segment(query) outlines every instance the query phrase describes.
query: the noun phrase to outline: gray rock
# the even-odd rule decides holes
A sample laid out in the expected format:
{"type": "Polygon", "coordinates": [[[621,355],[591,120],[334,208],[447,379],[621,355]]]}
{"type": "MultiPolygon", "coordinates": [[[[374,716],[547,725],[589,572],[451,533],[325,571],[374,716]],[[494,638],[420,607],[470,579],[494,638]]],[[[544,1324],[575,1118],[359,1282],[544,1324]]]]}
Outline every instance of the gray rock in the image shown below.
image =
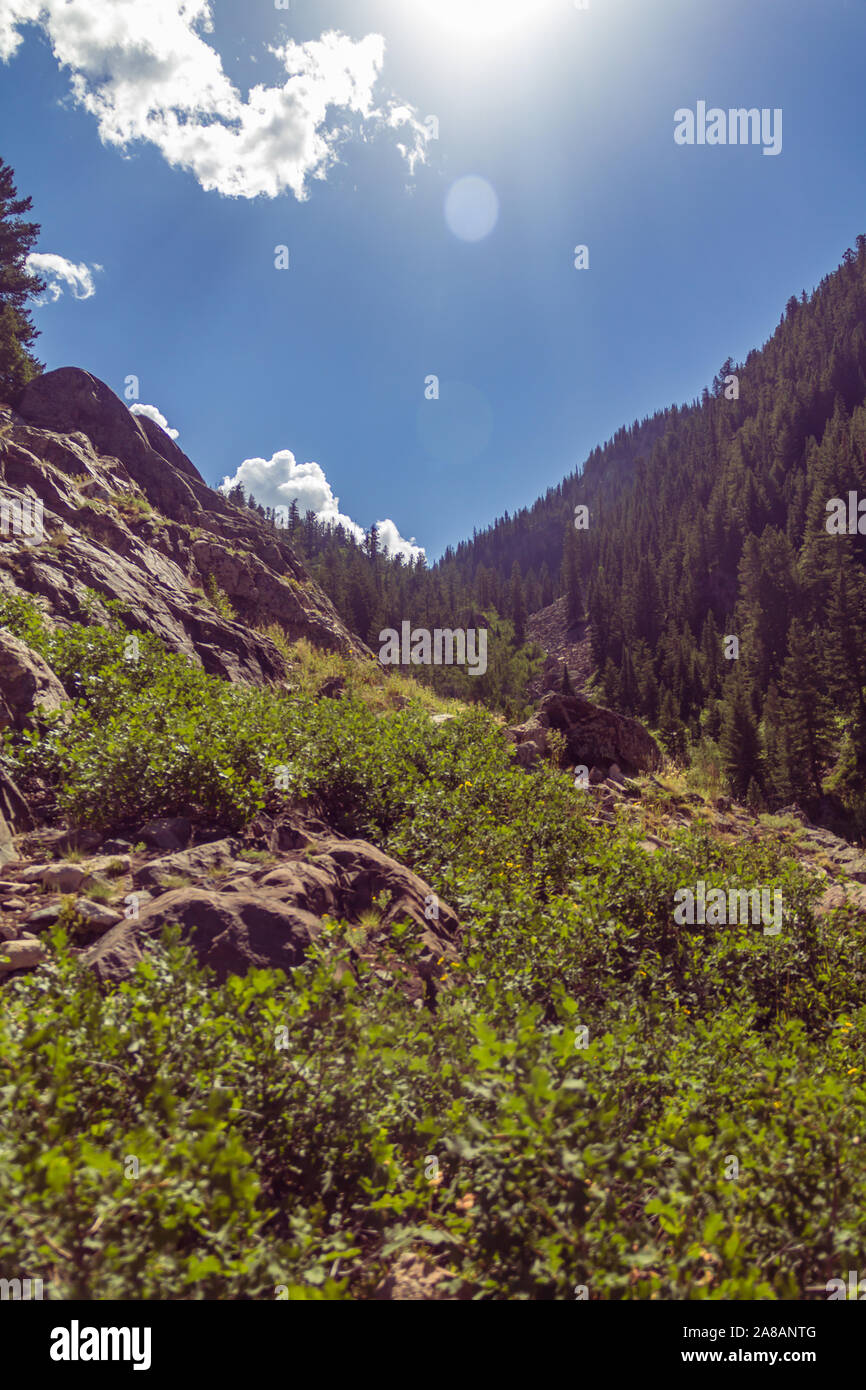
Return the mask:
{"type": "Polygon", "coordinates": [[[32,822],[27,804],[11,777],[4,771],[0,769],[0,866],[14,862],[20,857],[14,841],[15,834],[29,828],[32,822]]]}
{"type": "Polygon", "coordinates": [[[528,742],[517,745],[513,751],[513,760],[516,765],[524,769],[529,770],[538,766],[540,759],[539,750],[535,744],[528,742]]]}
{"type": "Polygon", "coordinates": [[[460,925],[454,911],[418,876],[368,843],[323,834],[305,851],[296,851],[279,864],[256,867],[230,859],[235,842],[217,842],[143,866],[135,872],[135,884],[157,886],[168,869],[208,877],[221,867],[229,872],[217,890],[200,886],[174,888],[142,906],[139,917],[118,923],[86,954],[85,961],[105,983],[124,979],[158,938],[166,924],[178,923],[200,961],[212,967],[220,978],[258,966],[288,969],[297,964],[321,929],[321,918],[327,914],[353,923],[384,900],[377,929],[365,932],[365,941],[387,940],[394,923],[415,922],[420,948],[412,966],[434,994],[445,963],[455,960],[460,925]]]}
{"type": "Polygon", "coordinates": [[[33,968],[41,963],[45,959],[47,954],[46,949],[41,942],[34,938],[27,938],[7,942],[0,947],[0,975],[19,969],[33,968]]]}
{"type": "Polygon", "coordinates": [[[81,829],[43,828],[24,835],[21,839],[21,851],[28,857],[39,857],[44,861],[51,857],[63,856],[71,851],[86,853],[97,848],[101,842],[101,837],[97,832],[81,829]]]}
{"type": "Polygon", "coordinates": [[[116,878],[130,872],[131,862],[129,855],[119,854],[104,854],[81,861],[80,867],[89,878],[97,878],[101,877],[116,878]]]}
{"type": "Polygon", "coordinates": [[[342,699],[346,691],[346,683],[344,678],[340,676],[333,676],[324,681],[317,690],[317,697],[320,699],[342,699]]]}
{"type": "Polygon", "coordinates": [[[6,489],[42,498],[47,532],[64,531],[69,540],[61,549],[17,546],[22,573],[10,572],[9,585],[45,597],[50,615],[66,620],[83,620],[88,591],[123,601],[135,616],[135,628],[155,633],[168,645],[208,671],[228,679],[256,682],[278,681],[286,675],[286,662],[276,645],[256,628],[277,622],[292,640],[305,637],[318,647],[372,659],[368,648],[346,628],[327,596],[315,585],[285,538],[247,508],[239,508],[206,485],[198,470],[166,433],[145,417],[135,416],[104,382],[77,368],[60,368],[33,379],[22,393],[3,441],[6,489]],[[112,502],[101,512],[85,505],[78,487],[84,473],[100,492],[145,500],[159,513],[159,524],[123,511],[112,502]],[[192,593],[211,576],[232,602],[239,621],[223,616],[192,593]]]}
{"type": "Polygon", "coordinates": [[[95,935],[107,931],[125,919],[122,914],[104,905],[85,898],[78,898],[75,903],[75,912],[85,923],[88,930],[95,935]]]}
{"type": "Polygon", "coordinates": [[[0,628],[0,727],[11,727],[19,730],[33,726],[39,715],[59,710],[68,698],[64,687],[41,656],[8,630],[0,628]]]}
{"type": "Polygon", "coordinates": [[[194,882],[207,878],[215,871],[231,866],[244,873],[250,871],[247,864],[236,865],[235,858],[241,844],[234,840],[220,840],[147,862],[136,869],[133,875],[133,884],[136,889],[142,888],[157,893],[179,886],[174,880],[181,878],[194,882]]]}
{"type": "Polygon", "coordinates": [[[251,967],[276,967],[287,971],[301,962],[308,946],[321,929],[321,922],[312,915],[258,895],[216,894],[195,888],[170,891],[145,907],[138,918],[114,926],[83,958],[104,983],[125,979],[144,956],[146,949],[158,940],[165,925],[178,923],[201,963],[212,968],[221,982],[231,973],[245,973],[251,967]]]}
{"type": "Polygon", "coordinates": [[[33,912],[25,919],[26,925],[38,932],[52,927],[58,920],[60,913],[60,902],[53,905],[41,908],[33,912]]]}
{"type": "Polygon", "coordinates": [[[103,842],[100,847],[103,854],[111,856],[124,855],[131,853],[133,846],[131,842],[123,839],[108,839],[103,842]]]}
{"type": "Polygon", "coordinates": [[[159,818],[149,821],[140,831],[141,839],[147,843],[166,850],[176,851],[184,848],[189,842],[192,831],[191,822],[184,817],[173,817],[171,818],[159,818]]]}
{"type": "Polygon", "coordinates": [[[550,691],[540,702],[536,717],[545,727],[557,729],[565,734],[567,753],[573,763],[590,766],[597,764],[609,768],[612,763],[630,776],[642,771],[653,772],[662,766],[662,755],[655,741],[645,728],[636,720],[594,704],[581,695],[568,696],[550,691]]]}
{"type": "Polygon", "coordinates": [[[78,865],[72,864],[47,865],[42,871],[41,878],[43,886],[46,890],[67,894],[76,892],[88,878],[86,871],[78,865]]]}

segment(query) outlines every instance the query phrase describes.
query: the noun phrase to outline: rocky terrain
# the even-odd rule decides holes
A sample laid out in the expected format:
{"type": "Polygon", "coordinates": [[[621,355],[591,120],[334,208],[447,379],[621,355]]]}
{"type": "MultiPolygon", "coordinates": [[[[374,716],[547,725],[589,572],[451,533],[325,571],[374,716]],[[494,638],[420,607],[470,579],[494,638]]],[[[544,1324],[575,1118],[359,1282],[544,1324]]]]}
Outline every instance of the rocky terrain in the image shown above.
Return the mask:
{"type": "Polygon", "coordinates": [[[78,368],[61,368],[34,379],[14,409],[0,405],[0,490],[8,502],[42,501],[44,538],[7,535],[0,540],[0,590],[40,597],[54,620],[101,620],[100,600],[120,600],[130,628],[155,632],[171,650],[182,652],[207,670],[231,680],[278,681],[285,673],[285,659],[263,630],[274,623],[290,641],[303,637],[329,650],[366,654],[366,647],[349,632],[324,594],[312,583],[288,543],[250,511],[235,506],[205,484],[195,467],[166,433],[146,417],[134,416],[104,383],[78,368]],[[225,597],[222,613],[205,592],[207,587],[225,597]]]}
{"type": "MultiPolygon", "coordinates": [[[[147,417],[135,417],[107,386],[83,370],[64,368],[39,377],[26,388],[15,409],[0,406],[2,493],[10,502],[42,502],[44,535],[7,535],[0,551],[0,590],[35,597],[51,622],[104,621],[104,601],[120,600],[129,629],[151,632],[173,650],[230,682],[279,683],[287,673],[284,655],[263,630],[275,624],[290,642],[302,637],[322,648],[365,658],[368,650],[351,634],[278,533],[210,488],[171,438],[147,417]]],[[[271,824],[258,820],[238,838],[180,817],[142,824],[129,840],[79,827],[45,825],[5,772],[0,777],[0,855],[5,865],[0,901],[4,952],[0,973],[35,967],[45,958],[44,934],[63,916],[85,961],[105,983],[124,979],[167,923],[179,923],[200,960],[223,976],[255,966],[297,965],[327,915],[360,925],[358,951],[376,956],[379,968],[388,968],[387,937],[392,922],[409,918],[420,926],[424,945],[412,988],[430,1000],[454,955],[461,934],[456,914],[421,879],[370,844],[337,836],[327,825],[297,811],[271,824]]],[[[617,788],[624,773],[650,772],[662,766],[659,749],[638,723],[549,690],[532,719],[508,732],[518,764],[529,769],[550,752],[550,734],[558,731],[562,761],[589,766],[593,788],[617,788]]],[[[0,630],[0,727],[38,730],[41,717],[64,709],[70,696],[43,658],[8,630],[0,630]]],[[[339,680],[320,692],[339,695],[339,680]]]]}
{"type": "MultiPolygon", "coordinates": [[[[188,458],[152,420],[134,416],[106,386],[84,371],[67,367],[35,379],[14,409],[0,406],[0,468],[4,498],[44,504],[44,536],[4,536],[0,556],[1,590],[37,597],[51,622],[101,621],[103,601],[120,599],[129,628],[154,633],[171,649],[231,682],[278,683],[286,676],[286,657],[263,630],[273,623],[292,641],[302,636],[321,648],[366,657],[367,649],[348,630],[279,534],[208,487],[188,458]],[[225,596],[227,604],[214,604],[202,586],[225,596]]],[[[327,915],[358,925],[357,952],[388,973],[390,925],[408,917],[422,928],[424,946],[409,987],[412,997],[430,1002],[460,947],[457,916],[424,881],[371,844],[345,838],[298,808],[275,820],[259,818],[239,836],[178,818],[141,824],[130,839],[45,823],[5,772],[0,775],[0,933],[5,944],[0,974],[32,968],[46,958],[45,934],[62,915],[86,964],[107,984],[126,978],[168,922],[179,923],[199,959],[222,976],[254,966],[297,965],[327,915]]],[[[563,662],[577,688],[589,675],[588,636],[564,631],[563,599],[533,618],[532,636],[548,646],[535,713],[505,733],[517,764],[529,771],[550,759],[588,784],[591,822],[612,823],[625,806],[642,815],[641,801],[658,783],[664,759],[654,740],[638,722],[561,691],[563,662]]],[[[0,728],[38,729],[41,715],[64,709],[69,695],[43,658],[7,630],[0,630],[0,728]]],[[[824,904],[866,910],[866,858],[799,812],[791,823],[798,856],[828,879],[824,904]]],[[[726,802],[710,807],[694,796],[670,805],[641,843],[649,853],[665,845],[667,831],[707,814],[718,837],[758,837],[770,833],[752,816],[726,802]]]]}
{"type": "Polygon", "coordinates": [[[546,607],[532,614],[527,621],[527,634],[530,640],[538,644],[546,654],[544,666],[531,682],[529,692],[531,698],[536,701],[542,694],[556,686],[561,678],[563,665],[567,667],[573,688],[578,691],[583,688],[593,673],[588,624],[569,625],[567,618],[567,600],[562,596],[546,607]]]}
{"type": "Polygon", "coordinates": [[[170,440],[86,373],[66,369],[36,380],[3,416],[1,499],[43,502],[45,534],[0,540],[0,734],[0,1023],[3,1027],[7,1257],[43,1276],[51,1297],[258,1297],[414,1299],[570,1296],[577,1281],[606,1297],[801,1297],[835,1272],[860,1196],[824,1192],[836,1142],[859,1100],[855,1021],[863,986],[859,947],[866,918],[866,855],[791,805],[767,816],[690,785],[642,725],[586,698],[587,635],[561,633],[561,612],[547,613],[549,649],[530,716],[514,726],[383,673],[278,534],[210,489],[170,440]],[[703,878],[730,888],[784,892],[784,930],[772,939],[735,923],[685,932],[673,923],[675,893],[703,878]],[[708,1196],[681,1243],[672,1217],[682,1184],[672,1155],[691,1141],[708,1196]],[[751,1165],[744,1140],[741,1187],[718,1178],[731,1152],[731,1117],[746,1107],[775,1147],[751,1165]],[[802,1204],[781,1217],[793,1144],[814,1160],[802,1204]],[[613,1213],[629,1230],[621,1251],[609,1239],[613,1213]],[[783,1083],[777,1079],[777,1028],[785,1031],[783,1083]],[[746,1265],[733,1238],[744,1229],[753,1245],[746,1265]],[[128,1157],[141,1161],[142,1183],[128,1185],[128,1157]],[[799,1252],[794,1269],[777,1257],[783,1242],[799,1252]],[[787,1087],[804,1112],[793,1131],[787,1087]],[[829,1047],[838,1076],[819,1081],[829,1047]],[[141,667],[125,645],[141,633],[141,667]],[[732,1028],[751,1040],[732,1049],[732,1028]]]}

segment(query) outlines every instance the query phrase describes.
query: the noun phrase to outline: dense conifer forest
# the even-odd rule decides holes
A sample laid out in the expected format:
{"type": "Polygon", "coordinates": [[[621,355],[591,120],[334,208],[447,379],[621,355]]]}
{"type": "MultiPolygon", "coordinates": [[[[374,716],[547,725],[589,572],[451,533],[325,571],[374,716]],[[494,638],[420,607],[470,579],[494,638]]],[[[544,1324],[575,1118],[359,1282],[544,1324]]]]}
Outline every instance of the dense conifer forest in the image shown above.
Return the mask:
{"type": "Polygon", "coordinates": [[[501,518],[429,567],[383,556],[374,527],[363,544],[294,511],[286,518],[299,553],[353,630],[376,649],[378,632],[405,619],[429,627],[493,623],[497,668],[482,690],[460,672],[422,672],[446,691],[516,709],[534,650],[524,642],[526,618],[566,594],[570,621],[587,623],[599,691],[606,704],[649,723],[675,758],[717,760],[732,792],[766,810],[797,798],[813,803],[829,796],[864,824],[866,545],[862,537],[828,532],[828,503],[866,486],[866,235],[810,296],[790,297],[773,338],[739,365],[727,360],[700,400],[625,427],[533,506],[501,518]],[[578,529],[574,510],[588,507],[588,524],[578,529]]]}

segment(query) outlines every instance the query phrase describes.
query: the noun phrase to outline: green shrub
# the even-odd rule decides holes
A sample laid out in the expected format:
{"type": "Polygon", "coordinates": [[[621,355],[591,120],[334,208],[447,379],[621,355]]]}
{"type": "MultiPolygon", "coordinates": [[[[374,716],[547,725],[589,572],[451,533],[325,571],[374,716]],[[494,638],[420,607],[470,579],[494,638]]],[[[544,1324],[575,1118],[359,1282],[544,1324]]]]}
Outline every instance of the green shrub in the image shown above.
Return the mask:
{"type": "Polygon", "coordinates": [[[48,630],[31,608],[3,600],[2,616],[45,654],[74,696],[71,721],[50,723],[45,737],[7,736],[4,758],[52,780],[59,800],[82,820],[140,819],[190,801],[238,826],[259,806],[307,796],[344,833],[367,835],[422,874],[462,918],[460,962],[445,973],[435,1010],[413,1008],[404,985],[420,945],[415,927],[394,928],[385,976],[356,957],[358,929],[328,919],[302,967],[212,983],[170,930],[129,983],[103,994],[77,959],[74,910],[65,910],[43,969],[5,981],[0,1015],[0,1263],[44,1277],[50,1298],[271,1298],[281,1285],[292,1299],[368,1299],[403,1250],[433,1262],[448,1275],[447,1289],[483,1299],[573,1299],[578,1285],[600,1299],[789,1299],[863,1264],[866,1146],[856,1142],[866,1094],[866,992],[860,919],[851,909],[820,917],[813,906],[821,889],[773,838],[727,846],[699,822],[676,832],[671,848],[648,856],[624,816],[614,827],[589,823],[586,797],[553,769],[515,770],[499,726],[478,710],[436,727],[417,706],[381,718],[360,700],[322,701],[226,686],[143,637],[139,663],[123,661],[124,627],[48,630]],[[674,892],[695,882],[782,890],[785,922],[778,938],[752,927],[673,924],[674,892]],[[275,791],[275,767],[288,769],[289,792],[275,791]]]}

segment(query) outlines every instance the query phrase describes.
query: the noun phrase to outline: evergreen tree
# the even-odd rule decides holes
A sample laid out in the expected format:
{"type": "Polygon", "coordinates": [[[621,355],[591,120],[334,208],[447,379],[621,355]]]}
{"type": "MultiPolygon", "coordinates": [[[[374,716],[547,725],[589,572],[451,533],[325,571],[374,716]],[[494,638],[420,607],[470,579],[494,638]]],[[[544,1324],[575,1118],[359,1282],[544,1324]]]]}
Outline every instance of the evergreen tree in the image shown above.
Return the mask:
{"type": "Polygon", "coordinates": [[[794,795],[794,790],[790,777],[790,758],[785,731],[785,715],[776,683],[771,683],[764,705],[760,730],[765,772],[765,786],[776,802],[781,805],[790,801],[794,795]]]}
{"type": "Polygon", "coordinates": [[[784,691],[785,729],[788,763],[787,770],[795,791],[822,796],[822,765],[829,752],[828,742],[830,710],[821,678],[821,662],[817,635],[809,632],[802,619],[796,618],[791,623],[788,641],[788,653],[782,669],[782,687],[784,691]]]}
{"type": "Polygon", "coordinates": [[[23,387],[44,368],[30,350],[38,334],[25,305],[45,289],[45,281],[27,269],[27,258],[34,248],[40,229],[38,224],[23,220],[23,216],[32,209],[32,198],[18,198],[12,168],[0,159],[0,399],[15,404],[23,387]]]}
{"type": "Polygon", "coordinates": [[[760,746],[757,727],[744,684],[738,671],[728,677],[723,700],[720,751],[723,772],[733,795],[739,800],[743,800],[753,779],[760,785],[762,781],[760,746]]]}
{"type": "Polygon", "coordinates": [[[580,578],[577,536],[572,523],[566,527],[561,579],[562,588],[566,598],[566,606],[567,620],[570,626],[582,621],[584,610],[584,604],[580,578]]]}
{"type": "Polygon", "coordinates": [[[663,746],[669,755],[676,760],[685,759],[687,748],[687,736],[685,727],[680,718],[676,702],[670,690],[665,690],[662,696],[660,710],[658,732],[663,746]]]}
{"type": "Polygon", "coordinates": [[[527,638],[525,628],[527,616],[527,612],[519,563],[515,561],[512,569],[510,587],[510,612],[514,630],[514,640],[515,646],[522,646],[527,638]]]}

